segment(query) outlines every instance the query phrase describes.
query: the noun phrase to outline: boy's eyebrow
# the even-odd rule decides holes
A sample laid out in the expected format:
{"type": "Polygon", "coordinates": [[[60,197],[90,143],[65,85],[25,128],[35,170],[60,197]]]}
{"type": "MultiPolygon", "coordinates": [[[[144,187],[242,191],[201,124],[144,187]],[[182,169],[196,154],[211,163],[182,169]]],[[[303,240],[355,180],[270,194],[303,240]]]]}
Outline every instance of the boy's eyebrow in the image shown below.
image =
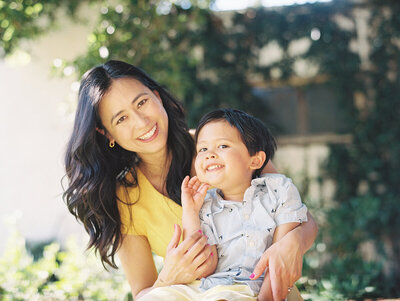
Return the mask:
{"type": "MultiPolygon", "coordinates": [[[[139,93],[131,102],[133,104],[136,100],[142,96],[148,94],[145,92],[141,92],[143,93],[139,93]]],[[[122,110],[120,110],[120,111],[113,115],[110,122],[112,125],[113,120],[120,114],[124,111],[122,110]]]]}
{"type": "MultiPolygon", "coordinates": [[[[225,141],[232,142],[234,141],[230,139],[225,137],[223,137],[219,138],[213,139],[213,141],[218,141],[222,140],[225,141]]],[[[204,139],[202,140],[198,140],[196,144],[198,144],[205,143],[211,141],[208,139],[204,139]]]]}

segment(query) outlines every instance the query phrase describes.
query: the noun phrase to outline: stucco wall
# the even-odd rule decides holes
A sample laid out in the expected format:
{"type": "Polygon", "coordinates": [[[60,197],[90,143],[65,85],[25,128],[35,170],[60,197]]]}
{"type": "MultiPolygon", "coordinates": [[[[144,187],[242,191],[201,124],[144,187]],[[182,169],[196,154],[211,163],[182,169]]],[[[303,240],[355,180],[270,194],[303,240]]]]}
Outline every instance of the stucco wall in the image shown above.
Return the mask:
{"type": "Polygon", "coordinates": [[[62,18],[63,22],[50,33],[23,46],[23,50],[4,60],[0,60],[1,105],[0,114],[0,238],[0,254],[4,248],[10,230],[4,221],[17,218],[17,227],[26,238],[32,240],[43,240],[65,237],[73,233],[83,237],[83,229],[68,212],[61,198],[62,189],[60,182],[63,175],[63,155],[65,146],[72,124],[71,119],[63,109],[70,96],[73,78],[55,78],[50,75],[50,69],[55,58],[71,59],[84,51],[87,43],[88,26],[80,25],[66,18],[62,18]]]}

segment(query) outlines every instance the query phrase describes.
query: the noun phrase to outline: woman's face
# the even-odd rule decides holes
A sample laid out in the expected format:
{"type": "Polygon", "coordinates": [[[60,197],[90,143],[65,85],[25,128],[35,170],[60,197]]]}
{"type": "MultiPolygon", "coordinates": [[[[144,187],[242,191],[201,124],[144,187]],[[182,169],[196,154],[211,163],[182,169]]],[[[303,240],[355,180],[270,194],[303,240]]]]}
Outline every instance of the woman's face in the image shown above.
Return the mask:
{"type": "Polygon", "coordinates": [[[111,87],[103,97],[99,105],[99,113],[102,123],[106,130],[105,134],[110,141],[115,141],[122,147],[127,150],[135,152],[139,155],[153,154],[166,150],[167,146],[168,128],[168,117],[159,95],[157,91],[152,91],[140,82],[132,78],[121,78],[113,80],[111,87]]]}

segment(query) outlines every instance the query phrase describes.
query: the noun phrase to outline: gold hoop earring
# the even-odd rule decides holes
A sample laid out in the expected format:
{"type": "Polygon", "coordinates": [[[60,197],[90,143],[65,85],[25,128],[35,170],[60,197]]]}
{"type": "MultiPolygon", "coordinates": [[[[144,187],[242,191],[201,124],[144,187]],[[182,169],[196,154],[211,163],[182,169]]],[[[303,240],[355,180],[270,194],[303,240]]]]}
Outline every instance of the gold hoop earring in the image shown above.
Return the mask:
{"type": "Polygon", "coordinates": [[[115,141],[110,141],[109,143],[109,147],[112,148],[115,146],[115,141]]]}

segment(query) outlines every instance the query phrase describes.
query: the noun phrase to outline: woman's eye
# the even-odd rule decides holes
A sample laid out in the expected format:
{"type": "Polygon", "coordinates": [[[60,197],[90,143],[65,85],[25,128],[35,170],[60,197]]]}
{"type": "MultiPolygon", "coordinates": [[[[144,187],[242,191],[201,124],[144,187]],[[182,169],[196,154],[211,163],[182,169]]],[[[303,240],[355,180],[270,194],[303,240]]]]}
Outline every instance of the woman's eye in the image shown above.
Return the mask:
{"type": "Polygon", "coordinates": [[[219,145],[218,148],[223,149],[229,147],[226,145],[219,145]]]}
{"type": "Polygon", "coordinates": [[[147,101],[147,99],[143,99],[138,103],[137,107],[138,105],[138,108],[145,104],[147,101]]]}
{"type": "Polygon", "coordinates": [[[122,116],[122,117],[118,119],[116,124],[119,124],[124,121],[127,117],[128,116],[122,116]]]}
{"type": "Polygon", "coordinates": [[[208,149],[206,148],[201,148],[197,151],[200,152],[204,152],[208,149]]]}

